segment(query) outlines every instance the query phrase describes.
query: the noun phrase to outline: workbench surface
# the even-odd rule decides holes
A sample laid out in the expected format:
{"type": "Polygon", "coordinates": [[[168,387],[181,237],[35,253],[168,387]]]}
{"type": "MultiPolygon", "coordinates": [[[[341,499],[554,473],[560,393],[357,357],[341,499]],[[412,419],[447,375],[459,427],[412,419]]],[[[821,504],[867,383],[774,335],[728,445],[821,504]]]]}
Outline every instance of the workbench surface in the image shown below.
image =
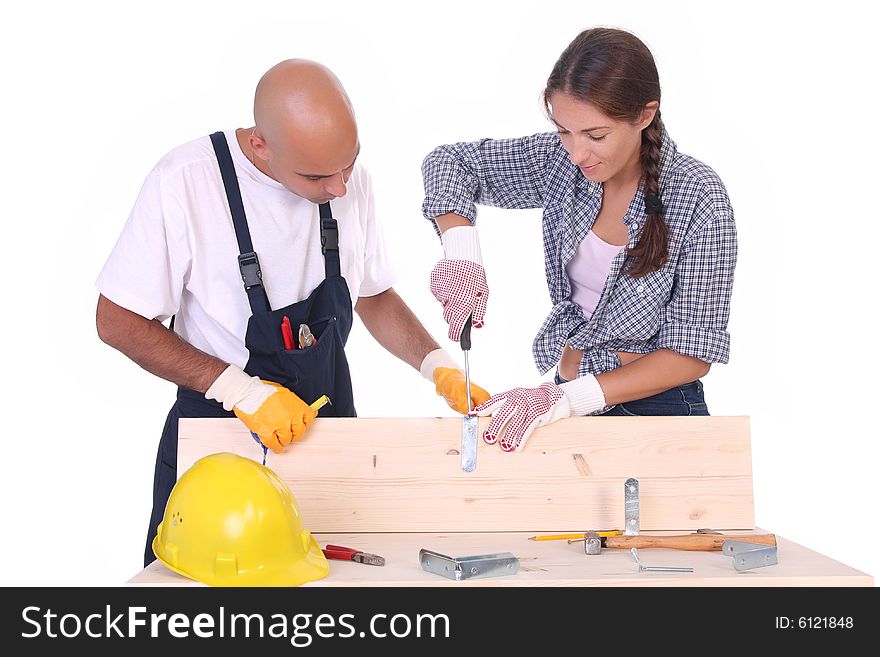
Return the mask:
{"type": "MultiPolygon", "coordinates": [[[[536,533],[493,532],[489,533],[428,533],[314,534],[320,545],[332,544],[350,547],[385,557],[387,565],[380,567],[330,559],[331,572],[327,577],[303,586],[374,586],[385,587],[478,586],[744,586],[748,587],[819,586],[873,586],[873,577],[778,536],[778,564],[741,572],[735,570],[732,557],[719,552],[701,552],[666,549],[641,549],[638,554],[644,566],[694,567],[694,573],[670,573],[640,572],[630,552],[622,549],[603,549],[600,555],[585,556],[582,543],[569,544],[566,540],[540,541],[527,540],[536,533]],[[421,547],[452,557],[461,557],[500,552],[511,552],[520,560],[520,570],[516,575],[473,579],[457,582],[422,570],[418,560],[421,547]]],[[[131,586],[192,586],[201,584],[176,574],[156,561],[126,582],[131,586]]],[[[662,535],[682,532],[641,532],[646,535],[662,535]]],[[[732,538],[749,532],[724,531],[732,538]]],[[[754,533],[766,533],[757,528],[754,533]]]]}
{"type": "MultiPolygon", "coordinates": [[[[478,440],[477,470],[467,473],[460,468],[461,418],[317,418],[307,436],[282,454],[270,454],[267,464],[291,489],[301,508],[304,523],[321,545],[338,544],[386,557],[383,568],[331,559],[329,576],[305,586],[550,586],[873,586],[873,577],[778,536],[778,564],[737,572],[732,557],[720,553],[645,548],[638,551],[644,566],[694,567],[694,573],[641,572],[628,549],[604,549],[600,555],[585,556],[582,543],[527,540],[535,534],[575,533],[586,528],[624,528],[624,482],[631,477],[639,480],[641,534],[650,535],[685,534],[710,527],[732,537],[746,533],[770,533],[755,528],[748,417],[572,417],[537,430],[523,453],[507,454],[478,440]],[[423,548],[454,558],[505,552],[513,553],[521,562],[518,574],[456,581],[421,570],[418,551],[423,548]]],[[[258,460],[263,455],[244,425],[235,418],[198,418],[179,421],[178,474],[208,454],[227,451],[258,460]]],[[[201,585],[174,573],[157,561],[128,580],[128,585],[201,585]]],[[[490,420],[480,417],[481,429],[490,420]]]]}

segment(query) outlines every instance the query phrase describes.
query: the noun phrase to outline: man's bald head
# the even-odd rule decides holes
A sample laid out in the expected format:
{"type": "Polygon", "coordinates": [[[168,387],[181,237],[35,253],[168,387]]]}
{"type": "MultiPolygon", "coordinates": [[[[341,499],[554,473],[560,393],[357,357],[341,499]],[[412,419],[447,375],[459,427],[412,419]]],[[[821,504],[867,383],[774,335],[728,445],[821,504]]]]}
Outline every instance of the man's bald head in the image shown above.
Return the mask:
{"type": "Polygon", "coordinates": [[[349,98],[337,77],[326,67],[316,62],[303,59],[291,59],[278,63],[266,72],[257,85],[254,103],[254,113],[257,131],[266,139],[270,147],[281,148],[282,140],[292,142],[316,142],[346,138],[350,142],[357,132],[354,112],[349,98]]]}
{"type": "Polygon", "coordinates": [[[254,102],[255,127],[248,140],[254,155],[265,163],[263,170],[293,192],[317,202],[328,197],[337,197],[345,194],[345,186],[360,149],[354,112],[349,98],[337,77],[326,67],[316,62],[302,59],[289,59],[276,64],[263,75],[257,86],[254,102]]]}

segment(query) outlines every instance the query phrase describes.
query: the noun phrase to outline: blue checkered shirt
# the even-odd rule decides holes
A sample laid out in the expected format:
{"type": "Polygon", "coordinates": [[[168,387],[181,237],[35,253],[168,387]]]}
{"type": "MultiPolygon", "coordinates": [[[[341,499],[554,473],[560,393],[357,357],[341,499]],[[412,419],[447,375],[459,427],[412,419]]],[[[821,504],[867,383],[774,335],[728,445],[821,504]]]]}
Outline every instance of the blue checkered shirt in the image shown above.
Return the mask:
{"type": "MultiPolygon", "coordinates": [[[[543,208],[543,240],[547,283],[553,307],[533,341],[533,357],[542,375],[558,363],[566,343],[585,352],[578,375],[599,374],[621,366],[615,351],[646,353],[665,348],[711,363],[727,363],[729,355],[729,309],[737,249],[734,215],[725,187],[713,169],[679,151],[664,130],[661,151],[660,194],[666,209],[663,216],[670,230],[668,262],[659,270],[637,279],[621,272],[627,255],[622,251],[614,260],[596,309],[589,317],[570,297],[572,290],[566,267],[595,221],[601,206],[603,185],[588,180],[570,160],[555,131],[521,138],[457,143],[438,147],[425,158],[422,167],[426,195],[421,209],[428,220],[451,211],[476,222],[476,204],[508,208],[543,208]]],[[[644,220],[644,193],[638,189],[624,219],[628,229],[630,248],[637,243],[644,220]]]]}

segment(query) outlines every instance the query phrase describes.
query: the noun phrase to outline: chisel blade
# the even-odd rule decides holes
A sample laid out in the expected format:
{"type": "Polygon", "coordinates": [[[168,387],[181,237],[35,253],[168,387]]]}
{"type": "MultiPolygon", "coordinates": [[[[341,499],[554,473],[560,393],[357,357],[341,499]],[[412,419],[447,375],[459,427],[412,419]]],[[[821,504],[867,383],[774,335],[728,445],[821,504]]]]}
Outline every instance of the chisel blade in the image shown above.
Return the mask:
{"type": "Polygon", "coordinates": [[[463,416],[461,443],[461,467],[463,471],[468,472],[474,471],[476,466],[477,450],[477,442],[478,420],[476,416],[463,416]]]}

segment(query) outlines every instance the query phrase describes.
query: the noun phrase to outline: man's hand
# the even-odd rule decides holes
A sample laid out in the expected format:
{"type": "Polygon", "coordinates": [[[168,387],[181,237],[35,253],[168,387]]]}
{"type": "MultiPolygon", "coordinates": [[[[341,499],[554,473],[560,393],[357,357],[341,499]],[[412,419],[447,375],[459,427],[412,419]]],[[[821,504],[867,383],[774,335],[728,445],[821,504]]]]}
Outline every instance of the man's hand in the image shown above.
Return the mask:
{"type": "MultiPolygon", "coordinates": [[[[445,368],[438,368],[434,371],[433,378],[436,388],[437,394],[443,396],[447,404],[454,410],[465,415],[469,413],[466,379],[464,372],[459,369],[445,368]]],[[[488,392],[471,381],[470,389],[471,395],[471,409],[488,400],[490,396],[488,392]]]]}
{"type": "MultiPolygon", "coordinates": [[[[433,382],[438,395],[442,396],[449,406],[457,412],[467,416],[469,410],[468,406],[467,385],[465,374],[445,350],[438,349],[429,353],[423,361],[420,370],[423,377],[433,382]]],[[[471,409],[489,399],[489,393],[471,380],[471,409]]]]}
{"type": "Polygon", "coordinates": [[[291,391],[275,382],[261,380],[257,377],[252,377],[234,365],[230,366],[217,378],[205,394],[206,398],[219,400],[226,410],[230,410],[253,432],[258,436],[262,444],[276,453],[282,453],[287,445],[302,437],[312,420],[317,416],[317,412],[291,391]]]}
{"type": "Polygon", "coordinates": [[[483,434],[484,441],[489,444],[499,443],[503,451],[521,451],[534,430],[539,427],[573,415],[587,415],[601,410],[606,406],[603,392],[595,377],[589,374],[573,381],[557,385],[547,382],[536,388],[516,388],[493,396],[474,410],[478,416],[494,416],[483,434]]]}
{"type": "Polygon", "coordinates": [[[445,230],[442,237],[445,257],[436,264],[431,273],[430,286],[433,295],[443,305],[443,316],[449,327],[448,335],[451,340],[458,341],[468,316],[473,315],[473,327],[478,328],[483,326],[489,292],[484,270],[482,264],[479,243],[475,227],[469,226],[459,226],[445,230]]]}

